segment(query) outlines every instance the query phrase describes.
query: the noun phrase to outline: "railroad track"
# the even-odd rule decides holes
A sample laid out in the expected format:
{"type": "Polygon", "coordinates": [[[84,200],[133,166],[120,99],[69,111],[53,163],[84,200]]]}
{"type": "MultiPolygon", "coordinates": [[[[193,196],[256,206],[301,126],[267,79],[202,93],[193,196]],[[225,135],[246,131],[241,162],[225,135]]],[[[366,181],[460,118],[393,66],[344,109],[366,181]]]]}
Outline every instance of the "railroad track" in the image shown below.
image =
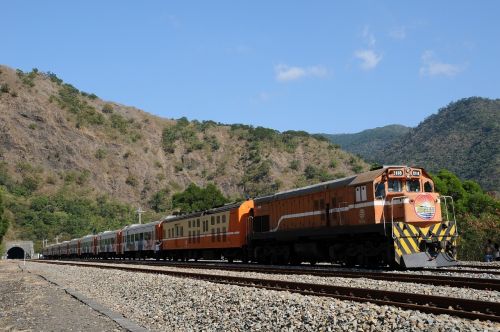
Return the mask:
{"type": "MultiPolygon", "coordinates": [[[[294,268],[241,265],[219,265],[211,263],[172,263],[153,261],[121,261],[101,261],[104,263],[110,263],[140,265],[150,265],[168,267],[214,270],[221,270],[237,272],[251,272],[269,274],[302,275],[307,275],[323,277],[362,278],[378,280],[412,283],[428,284],[438,286],[447,286],[463,288],[468,288],[481,290],[500,291],[500,279],[487,279],[463,277],[455,277],[435,275],[428,275],[397,273],[362,271],[349,271],[325,269],[302,269],[294,268]]],[[[85,263],[90,261],[81,261],[85,263]]]]}
{"type": "Polygon", "coordinates": [[[306,295],[328,297],[359,302],[368,302],[380,305],[389,305],[411,310],[417,310],[428,313],[437,314],[445,314],[470,319],[489,320],[495,322],[500,322],[500,304],[493,302],[438,296],[417,294],[371,289],[326,285],[255,278],[221,275],[217,275],[189,272],[160,270],[151,268],[110,265],[91,263],[84,264],[71,262],[37,261],[42,263],[60,265],[64,265],[136,272],[158,274],[207,281],[216,283],[258,288],[279,291],[286,291],[306,295]]]}

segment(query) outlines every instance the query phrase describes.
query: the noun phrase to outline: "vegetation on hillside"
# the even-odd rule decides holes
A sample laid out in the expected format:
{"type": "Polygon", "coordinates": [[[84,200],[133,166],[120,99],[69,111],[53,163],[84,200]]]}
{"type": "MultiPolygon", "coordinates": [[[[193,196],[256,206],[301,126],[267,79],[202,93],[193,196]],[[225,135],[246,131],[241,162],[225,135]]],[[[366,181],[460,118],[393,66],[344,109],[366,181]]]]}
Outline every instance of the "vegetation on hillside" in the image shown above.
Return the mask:
{"type": "Polygon", "coordinates": [[[447,195],[453,197],[459,234],[458,253],[459,258],[465,260],[483,260],[483,249],[487,239],[491,239],[495,243],[500,243],[500,201],[489,195],[484,192],[478,183],[470,180],[461,181],[456,175],[447,170],[441,170],[433,176],[437,191],[442,195],[447,195]]]}
{"type": "Polygon", "coordinates": [[[181,213],[187,213],[206,210],[223,205],[229,201],[214,184],[208,184],[206,187],[202,188],[192,183],[182,192],[174,194],[172,197],[172,208],[179,211],[181,213]]]}
{"type": "Polygon", "coordinates": [[[2,243],[3,237],[7,231],[7,229],[9,225],[8,221],[4,216],[3,196],[3,194],[1,190],[0,191],[0,243],[2,243]]]}
{"type": "Polygon", "coordinates": [[[394,164],[415,165],[423,167],[430,171],[435,172],[443,168],[448,169],[457,174],[460,178],[473,180],[481,184],[486,190],[500,192],[500,135],[500,99],[491,99],[474,97],[459,100],[451,103],[426,119],[415,128],[409,128],[401,126],[390,126],[363,131],[357,134],[335,135],[326,135],[334,142],[341,145],[343,149],[360,155],[366,160],[383,164],[394,164]]]}
{"type": "Polygon", "coordinates": [[[409,132],[411,128],[401,125],[394,124],[367,130],[352,134],[324,134],[322,135],[330,140],[335,144],[338,144],[343,149],[360,156],[367,161],[381,161],[378,152],[381,152],[386,147],[401,139],[405,135],[409,132]]]}

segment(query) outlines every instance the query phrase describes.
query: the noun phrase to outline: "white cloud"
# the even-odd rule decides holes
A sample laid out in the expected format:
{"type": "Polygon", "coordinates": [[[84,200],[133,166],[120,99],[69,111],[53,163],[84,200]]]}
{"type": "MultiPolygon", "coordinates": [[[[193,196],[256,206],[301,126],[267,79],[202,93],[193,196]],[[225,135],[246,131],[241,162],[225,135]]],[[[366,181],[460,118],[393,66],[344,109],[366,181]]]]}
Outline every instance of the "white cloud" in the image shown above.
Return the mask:
{"type": "Polygon", "coordinates": [[[421,61],[422,59],[422,64],[418,73],[422,76],[446,76],[451,77],[456,75],[464,69],[461,66],[447,63],[440,62],[436,57],[433,51],[427,50],[422,54],[421,61]]]}
{"type": "Polygon", "coordinates": [[[369,26],[365,26],[362,33],[362,36],[365,41],[369,47],[374,47],[376,42],[375,36],[374,35],[370,30],[369,26]]]}
{"type": "Polygon", "coordinates": [[[361,68],[365,70],[370,70],[375,68],[382,59],[382,55],[377,53],[373,50],[367,49],[363,49],[365,50],[359,50],[354,53],[354,56],[362,61],[361,64],[361,68]]]}
{"type": "Polygon", "coordinates": [[[277,81],[281,82],[285,82],[297,80],[306,77],[323,77],[328,74],[328,70],[323,66],[298,67],[294,66],[289,66],[284,64],[280,64],[275,67],[275,77],[277,81]]]}
{"type": "Polygon", "coordinates": [[[406,27],[402,26],[392,29],[389,33],[390,37],[394,38],[392,39],[402,40],[406,38],[406,27]]]}

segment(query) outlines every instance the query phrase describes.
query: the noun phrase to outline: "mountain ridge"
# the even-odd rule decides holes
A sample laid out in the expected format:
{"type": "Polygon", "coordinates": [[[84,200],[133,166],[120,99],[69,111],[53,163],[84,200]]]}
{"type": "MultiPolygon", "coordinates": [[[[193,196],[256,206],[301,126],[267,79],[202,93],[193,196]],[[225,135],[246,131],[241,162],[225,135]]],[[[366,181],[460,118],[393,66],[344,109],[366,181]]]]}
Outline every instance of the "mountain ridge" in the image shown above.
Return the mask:
{"type": "MultiPolygon", "coordinates": [[[[479,97],[471,97],[458,100],[442,108],[422,121],[414,128],[408,128],[407,133],[400,133],[390,139],[382,139],[387,144],[382,144],[373,137],[367,137],[366,133],[383,132],[384,127],[368,130],[349,136],[340,136],[340,138],[351,139],[347,144],[341,145],[345,150],[358,154],[367,161],[383,164],[410,164],[424,167],[433,173],[443,169],[450,170],[462,178],[476,181],[486,190],[500,192],[500,148],[498,142],[500,142],[500,99],[491,99],[479,97]]],[[[338,135],[336,140],[329,135],[327,137],[335,143],[339,142],[338,135]]]]}

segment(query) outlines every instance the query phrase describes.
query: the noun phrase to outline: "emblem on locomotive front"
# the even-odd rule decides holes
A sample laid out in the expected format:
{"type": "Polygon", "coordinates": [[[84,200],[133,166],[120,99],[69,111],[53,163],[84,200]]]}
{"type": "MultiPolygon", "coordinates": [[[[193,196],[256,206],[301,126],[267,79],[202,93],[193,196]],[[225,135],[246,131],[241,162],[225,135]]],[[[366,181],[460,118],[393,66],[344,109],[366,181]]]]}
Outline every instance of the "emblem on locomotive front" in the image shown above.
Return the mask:
{"type": "Polygon", "coordinates": [[[422,219],[426,220],[430,220],[434,217],[436,209],[435,204],[435,202],[432,196],[428,194],[421,194],[416,197],[414,204],[414,208],[416,215],[422,219]]]}

